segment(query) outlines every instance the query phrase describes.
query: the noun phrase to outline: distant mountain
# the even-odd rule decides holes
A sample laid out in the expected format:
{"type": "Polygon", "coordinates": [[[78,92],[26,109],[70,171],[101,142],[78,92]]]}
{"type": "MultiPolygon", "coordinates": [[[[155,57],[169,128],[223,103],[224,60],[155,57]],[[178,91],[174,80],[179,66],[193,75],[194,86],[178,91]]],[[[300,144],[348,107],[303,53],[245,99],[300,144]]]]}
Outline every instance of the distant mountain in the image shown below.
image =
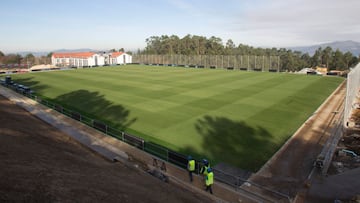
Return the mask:
{"type": "Polygon", "coordinates": [[[45,56],[50,52],[37,52],[25,51],[21,51],[23,52],[11,53],[9,54],[18,54],[24,57],[29,54],[32,54],[36,57],[45,56]]]}
{"type": "Polygon", "coordinates": [[[55,52],[59,53],[70,52],[98,52],[98,50],[95,50],[87,48],[82,48],[84,49],[60,49],[47,52],[38,52],[24,51],[18,52],[13,54],[18,54],[24,57],[28,54],[32,54],[37,57],[43,56],[47,56],[50,52],[54,53],[55,52]]]}
{"type": "Polygon", "coordinates": [[[352,53],[355,56],[359,56],[360,52],[360,43],[353,41],[350,40],[346,41],[337,41],[333,42],[310,46],[297,47],[293,47],[287,48],[296,51],[300,51],[304,53],[308,53],[312,56],[319,47],[326,48],[327,46],[331,47],[334,51],[337,49],[338,49],[344,53],[348,51],[352,53]]]}
{"type": "Polygon", "coordinates": [[[98,50],[95,50],[87,48],[84,48],[80,49],[62,49],[51,51],[54,52],[58,53],[71,52],[98,52],[98,50]]]}

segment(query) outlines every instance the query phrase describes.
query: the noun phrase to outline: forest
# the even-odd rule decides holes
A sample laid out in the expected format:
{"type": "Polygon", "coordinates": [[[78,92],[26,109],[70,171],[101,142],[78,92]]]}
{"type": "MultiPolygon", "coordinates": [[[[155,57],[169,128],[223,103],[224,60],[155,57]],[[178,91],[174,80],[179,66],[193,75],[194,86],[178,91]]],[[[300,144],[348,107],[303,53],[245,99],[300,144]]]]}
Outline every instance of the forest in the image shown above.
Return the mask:
{"type": "Polygon", "coordinates": [[[347,70],[355,65],[359,62],[359,58],[348,51],[344,53],[339,50],[334,50],[330,47],[323,48],[319,47],[311,57],[308,53],[303,53],[298,51],[294,51],[284,48],[264,48],[254,47],[242,44],[236,45],[230,38],[224,43],[221,38],[213,36],[209,38],[203,36],[191,35],[187,35],[182,38],[175,35],[167,36],[169,35],[163,35],[161,36],[152,36],[146,39],[146,46],[144,50],[136,52],[139,54],[170,55],[235,55],[268,56],[280,56],[280,67],[282,70],[297,71],[303,68],[316,67],[316,66],[327,67],[331,70],[347,70]]]}

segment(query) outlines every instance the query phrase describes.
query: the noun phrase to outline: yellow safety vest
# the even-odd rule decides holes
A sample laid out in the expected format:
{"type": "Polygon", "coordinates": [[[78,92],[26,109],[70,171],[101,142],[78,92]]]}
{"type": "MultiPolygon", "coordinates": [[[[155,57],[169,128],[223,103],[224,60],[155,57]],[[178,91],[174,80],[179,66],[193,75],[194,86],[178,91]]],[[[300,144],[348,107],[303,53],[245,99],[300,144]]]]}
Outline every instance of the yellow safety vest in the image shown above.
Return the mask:
{"type": "Polygon", "coordinates": [[[210,166],[210,164],[207,166],[204,165],[202,168],[202,170],[201,170],[204,175],[207,175],[208,174],[207,170],[210,166]]]}
{"type": "Polygon", "coordinates": [[[204,166],[204,170],[203,174],[206,175],[208,174],[208,170],[207,172],[208,167],[206,166],[204,166]]]}
{"type": "Polygon", "coordinates": [[[209,186],[213,184],[213,176],[214,176],[213,172],[211,172],[207,174],[206,177],[206,186],[209,186]]]}
{"type": "Polygon", "coordinates": [[[190,171],[194,171],[195,169],[195,160],[190,160],[188,163],[188,170],[190,171]]]}

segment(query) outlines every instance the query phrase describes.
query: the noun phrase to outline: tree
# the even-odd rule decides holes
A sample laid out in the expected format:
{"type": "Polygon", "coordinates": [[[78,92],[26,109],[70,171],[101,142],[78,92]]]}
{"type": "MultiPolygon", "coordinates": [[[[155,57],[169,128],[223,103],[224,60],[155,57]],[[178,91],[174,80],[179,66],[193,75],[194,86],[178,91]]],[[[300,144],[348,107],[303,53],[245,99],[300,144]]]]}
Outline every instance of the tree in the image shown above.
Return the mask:
{"type": "Polygon", "coordinates": [[[302,60],[301,68],[307,68],[311,66],[311,58],[309,54],[307,53],[305,53],[301,55],[301,62],[302,60]]]}
{"type": "Polygon", "coordinates": [[[311,58],[311,66],[314,67],[319,66],[321,63],[321,58],[322,48],[320,47],[315,51],[314,55],[311,58]]]}
{"type": "Polygon", "coordinates": [[[169,38],[169,42],[171,43],[172,49],[175,55],[176,54],[180,54],[181,52],[180,46],[181,44],[180,39],[179,37],[175,35],[171,35],[169,38]]]}
{"type": "Polygon", "coordinates": [[[224,46],[221,38],[213,36],[209,38],[203,36],[191,35],[189,34],[181,38],[175,35],[152,36],[146,39],[147,47],[142,51],[138,50],[138,54],[162,54],[201,55],[232,55],[265,56],[280,56],[281,62],[281,68],[285,70],[296,71],[301,68],[310,67],[315,67],[321,65],[325,65],[329,68],[334,69],[342,69],[350,67],[356,64],[359,60],[358,58],[353,56],[350,52],[343,54],[340,50],[333,51],[331,47],[327,47],[323,50],[320,46],[311,57],[308,53],[302,53],[298,51],[293,51],[282,48],[279,49],[275,48],[255,48],[249,45],[239,44],[237,47],[231,39],[227,40],[224,46]]]}
{"type": "Polygon", "coordinates": [[[224,49],[221,38],[216,37],[212,36],[207,40],[206,47],[206,54],[212,55],[216,55],[223,54],[223,49],[224,49]]]}
{"type": "Polygon", "coordinates": [[[344,63],[346,64],[346,65],[347,70],[350,66],[350,63],[353,57],[353,54],[352,53],[348,51],[349,52],[346,52],[343,56],[344,63]]]}
{"type": "Polygon", "coordinates": [[[358,58],[354,56],[353,56],[351,60],[350,59],[349,68],[354,66],[358,64],[359,63],[360,55],[359,57],[359,58],[358,58]]]}
{"type": "Polygon", "coordinates": [[[225,54],[229,55],[233,55],[234,54],[234,50],[236,46],[235,46],[234,42],[230,39],[228,39],[227,43],[226,41],[225,50],[225,54]]]}
{"type": "Polygon", "coordinates": [[[39,61],[36,63],[35,61],[35,64],[51,64],[51,55],[50,57],[46,56],[43,56],[35,58],[39,61]]]}
{"type": "Polygon", "coordinates": [[[3,63],[6,64],[20,64],[22,59],[22,56],[18,54],[14,55],[16,54],[11,54],[7,55],[1,58],[3,58],[3,63]]]}
{"type": "Polygon", "coordinates": [[[119,51],[120,52],[125,52],[124,48],[120,48],[119,51]]]}
{"type": "Polygon", "coordinates": [[[53,53],[54,52],[49,52],[46,56],[42,57],[43,61],[43,64],[51,64],[51,60],[53,53]]]}
{"type": "Polygon", "coordinates": [[[346,63],[344,61],[344,57],[342,52],[338,49],[333,53],[332,60],[332,62],[329,68],[331,69],[329,70],[345,70],[346,66],[346,63]]]}
{"type": "Polygon", "coordinates": [[[200,36],[195,36],[197,35],[193,36],[193,41],[195,45],[195,51],[197,55],[204,55],[206,51],[206,41],[207,41],[206,37],[200,36]]]}
{"type": "Polygon", "coordinates": [[[326,67],[329,67],[329,63],[331,59],[332,48],[328,46],[323,50],[322,49],[321,56],[321,63],[326,65],[326,67]]]}
{"type": "Polygon", "coordinates": [[[5,56],[3,52],[0,51],[0,63],[3,63],[3,57],[5,56]]]}
{"type": "Polygon", "coordinates": [[[160,42],[160,37],[156,36],[151,36],[151,37],[146,39],[147,47],[146,45],[145,52],[147,54],[159,54],[158,51],[160,50],[160,46],[161,40],[160,42]]]}
{"type": "Polygon", "coordinates": [[[281,68],[282,70],[286,70],[293,71],[297,69],[294,66],[294,60],[293,55],[291,51],[292,50],[288,50],[287,52],[282,54],[280,57],[281,63],[282,63],[281,68]]]}
{"type": "Polygon", "coordinates": [[[35,56],[31,53],[28,54],[23,58],[22,63],[30,64],[34,64],[35,62],[35,56]]]}
{"type": "Polygon", "coordinates": [[[181,54],[186,55],[190,55],[194,53],[191,53],[191,50],[192,36],[188,34],[189,35],[184,36],[181,40],[180,45],[181,54]]]}

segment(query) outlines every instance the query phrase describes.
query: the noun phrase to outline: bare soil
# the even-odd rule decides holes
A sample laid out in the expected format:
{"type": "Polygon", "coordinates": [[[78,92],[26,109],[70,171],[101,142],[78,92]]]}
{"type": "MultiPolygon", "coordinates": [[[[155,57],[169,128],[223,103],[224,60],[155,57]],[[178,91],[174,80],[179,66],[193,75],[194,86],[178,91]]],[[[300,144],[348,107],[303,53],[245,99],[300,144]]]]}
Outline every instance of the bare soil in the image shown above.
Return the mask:
{"type": "Polygon", "coordinates": [[[33,116],[23,109],[1,96],[0,98],[0,202],[212,202],[209,198],[188,190],[162,181],[139,170],[135,170],[118,162],[110,162],[86,148],[62,132],[33,116]]]}

